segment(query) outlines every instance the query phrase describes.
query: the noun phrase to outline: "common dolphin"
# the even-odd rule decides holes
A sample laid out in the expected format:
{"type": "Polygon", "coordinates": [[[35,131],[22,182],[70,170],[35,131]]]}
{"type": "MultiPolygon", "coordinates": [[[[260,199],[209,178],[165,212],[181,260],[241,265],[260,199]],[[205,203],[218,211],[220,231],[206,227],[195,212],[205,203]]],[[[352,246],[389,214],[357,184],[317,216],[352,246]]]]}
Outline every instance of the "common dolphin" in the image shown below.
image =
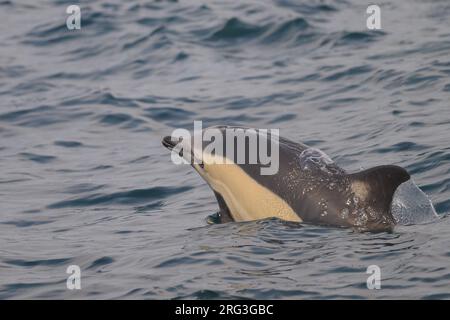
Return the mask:
{"type": "MultiPolygon", "coordinates": [[[[224,150],[218,154],[205,151],[205,142],[196,147],[192,140],[169,136],[162,139],[162,144],[170,150],[175,150],[182,157],[190,156],[191,164],[194,168],[213,190],[218,202],[220,210],[218,216],[221,222],[234,221],[245,221],[276,217],[284,220],[329,226],[348,227],[363,231],[388,231],[393,229],[396,224],[406,224],[427,221],[437,216],[431,202],[426,196],[413,182],[410,175],[404,168],[394,165],[383,165],[352,173],[348,173],[334,162],[321,150],[280,137],[269,136],[268,141],[276,138],[279,155],[279,167],[277,173],[270,175],[262,175],[260,170],[263,165],[259,163],[237,163],[236,158],[230,159],[224,150]],[[420,212],[413,218],[409,212],[420,205],[420,212]],[[192,163],[193,158],[203,158],[203,163],[192,163]],[[224,164],[224,157],[228,161],[224,164]]],[[[246,158],[248,161],[249,143],[253,135],[257,135],[256,139],[261,139],[256,130],[251,131],[244,127],[218,126],[201,130],[202,136],[206,129],[222,133],[225,146],[227,137],[225,130],[243,130],[246,136],[245,145],[246,158]]]]}

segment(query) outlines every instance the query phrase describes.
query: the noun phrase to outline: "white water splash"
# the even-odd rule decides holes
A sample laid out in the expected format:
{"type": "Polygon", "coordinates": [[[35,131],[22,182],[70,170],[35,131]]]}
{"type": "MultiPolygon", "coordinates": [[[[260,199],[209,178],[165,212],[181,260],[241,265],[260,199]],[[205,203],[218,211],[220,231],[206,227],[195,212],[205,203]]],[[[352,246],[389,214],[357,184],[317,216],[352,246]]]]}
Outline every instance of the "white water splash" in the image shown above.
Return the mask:
{"type": "Polygon", "coordinates": [[[326,170],[327,165],[333,164],[334,163],[332,159],[326,154],[322,151],[318,149],[314,148],[308,148],[303,151],[299,156],[299,160],[302,165],[302,169],[305,170],[310,170],[312,166],[316,168],[320,168],[322,170],[326,170]]]}
{"type": "Polygon", "coordinates": [[[438,216],[431,201],[425,193],[424,193],[411,179],[399,186],[394,194],[391,206],[391,213],[398,224],[405,225],[424,223],[429,222],[439,217],[438,216]]]}

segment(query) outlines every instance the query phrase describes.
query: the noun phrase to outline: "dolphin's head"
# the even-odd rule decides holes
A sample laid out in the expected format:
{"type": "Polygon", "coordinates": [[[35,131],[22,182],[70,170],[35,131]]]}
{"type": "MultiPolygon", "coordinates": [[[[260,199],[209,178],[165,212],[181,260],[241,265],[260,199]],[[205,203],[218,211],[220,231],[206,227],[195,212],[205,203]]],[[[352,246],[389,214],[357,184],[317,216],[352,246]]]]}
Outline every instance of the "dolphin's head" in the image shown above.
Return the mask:
{"type": "MultiPolygon", "coordinates": [[[[194,132],[194,136],[181,139],[167,136],[163,139],[162,144],[172,151],[172,160],[180,160],[191,165],[209,185],[218,199],[220,210],[228,212],[234,221],[244,221],[257,220],[272,217],[278,217],[283,220],[296,221],[301,221],[300,217],[296,214],[286,201],[269,189],[259,184],[249,172],[245,171],[243,167],[251,167],[259,172],[265,166],[258,163],[242,164],[239,160],[238,150],[243,151],[249,159],[254,153],[246,151],[250,150],[245,142],[240,147],[239,143],[232,148],[234,156],[230,156],[223,129],[215,127],[206,129],[197,134],[203,134],[204,141],[194,132]],[[209,139],[208,135],[213,136],[213,140],[209,139]]],[[[246,133],[252,137],[257,132],[246,133]]]]}

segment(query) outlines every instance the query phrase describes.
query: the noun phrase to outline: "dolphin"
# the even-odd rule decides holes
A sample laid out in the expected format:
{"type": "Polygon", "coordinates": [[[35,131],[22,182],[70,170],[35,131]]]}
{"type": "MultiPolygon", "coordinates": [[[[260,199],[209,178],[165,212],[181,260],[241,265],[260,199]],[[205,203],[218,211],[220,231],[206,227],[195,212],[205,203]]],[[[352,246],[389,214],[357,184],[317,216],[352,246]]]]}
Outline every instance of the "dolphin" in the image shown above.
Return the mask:
{"type": "MultiPolygon", "coordinates": [[[[239,163],[236,159],[236,151],[233,157],[229,157],[224,149],[219,152],[209,152],[205,141],[195,147],[194,136],[190,139],[185,139],[168,135],[162,139],[162,144],[180,157],[189,159],[192,166],[208,184],[215,194],[220,210],[216,216],[220,222],[257,220],[274,217],[284,220],[310,224],[352,228],[361,231],[392,231],[395,225],[426,222],[438,217],[430,200],[417,186],[405,168],[394,165],[382,165],[351,173],[338,166],[332,159],[321,150],[274,135],[268,136],[267,141],[274,142],[279,154],[278,171],[270,175],[261,175],[261,168],[268,165],[259,163],[239,163]],[[191,159],[203,159],[197,163],[191,159]]],[[[250,128],[227,126],[216,126],[199,131],[202,137],[207,130],[214,130],[221,133],[224,146],[227,139],[226,130],[239,130],[246,135],[244,147],[246,154],[245,159],[249,160],[249,153],[253,150],[250,145],[252,138],[261,139],[257,129],[247,130],[250,128]]]]}

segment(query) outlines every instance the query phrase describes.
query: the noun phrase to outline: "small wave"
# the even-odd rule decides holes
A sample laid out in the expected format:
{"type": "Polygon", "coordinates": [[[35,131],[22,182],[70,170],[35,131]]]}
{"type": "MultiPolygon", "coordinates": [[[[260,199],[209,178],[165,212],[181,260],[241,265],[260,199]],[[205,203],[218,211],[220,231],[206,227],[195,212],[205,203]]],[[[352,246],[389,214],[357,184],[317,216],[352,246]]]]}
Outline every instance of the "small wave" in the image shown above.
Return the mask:
{"type": "Polygon", "coordinates": [[[174,60],[175,62],[178,61],[186,60],[189,56],[190,55],[183,51],[180,51],[176,56],[174,60]]]}
{"type": "Polygon", "coordinates": [[[13,220],[15,221],[11,221],[1,222],[1,224],[8,225],[12,225],[19,228],[23,228],[30,227],[47,224],[52,223],[53,221],[33,220],[13,220]]]}
{"type": "Polygon", "coordinates": [[[273,119],[268,122],[270,124],[280,123],[282,122],[291,121],[297,117],[297,115],[292,113],[287,113],[273,119]]]}
{"type": "Polygon", "coordinates": [[[185,192],[193,188],[190,186],[186,186],[182,187],[156,187],[145,189],[137,189],[123,192],[119,192],[108,194],[93,194],[78,198],[54,203],[48,206],[48,208],[53,209],[71,207],[84,207],[108,204],[128,205],[139,204],[154,200],[159,200],[176,194],[185,192]]]}
{"type": "Polygon", "coordinates": [[[324,78],[323,81],[332,81],[341,80],[344,78],[349,78],[370,72],[374,69],[368,65],[362,65],[360,66],[352,67],[347,69],[347,70],[337,72],[324,78]]]}
{"type": "MultiPolygon", "coordinates": [[[[155,35],[159,34],[163,34],[166,30],[165,26],[160,26],[146,35],[142,36],[141,35],[135,36],[134,35],[135,39],[125,43],[122,47],[122,50],[135,49],[140,45],[146,45],[149,39],[150,39],[155,35]]],[[[133,36],[127,35],[127,39],[129,39],[133,36]]]]}
{"type": "Polygon", "coordinates": [[[61,104],[65,106],[86,105],[93,105],[100,104],[104,105],[129,108],[130,107],[138,107],[139,105],[135,100],[130,98],[117,96],[111,92],[107,91],[95,91],[83,96],[72,98],[74,99],[64,99],[61,104]]]}
{"type": "Polygon", "coordinates": [[[80,184],[76,184],[69,187],[64,190],[65,193],[73,194],[74,193],[80,193],[91,192],[102,188],[106,186],[104,185],[100,185],[88,183],[82,183],[80,184]]]}
{"type": "Polygon", "coordinates": [[[12,65],[10,66],[0,66],[0,75],[1,77],[10,78],[19,78],[31,73],[32,71],[25,67],[26,66],[18,65],[12,65]]]}
{"type": "Polygon", "coordinates": [[[436,203],[435,207],[437,212],[441,214],[450,212],[450,199],[448,199],[444,201],[440,201],[436,203]]]}
{"type": "Polygon", "coordinates": [[[134,117],[128,114],[122,113],[110,113],[110,114],[98,116],[99,121],[101,124],[108,125],[122,125],[126,128],[134,128],[134,129],[138,128],[140,124],[144,123],[144,121],[140,119],[134,117]]]}
{"type": "Polygon", "coordinates": [[[442,163],[448,163],[450,160],[450,152],[442,150],[437,151],[429,150],[424,157],[416,160],[412,165],[408,166],[408,171],[413,175],[418,173],[431,171],[433,169],[440,167],[442,163]]]}
{"type": "Polygon", "coordinates": [[[37,106],[33,108],[19,110],[17,111],[8,112],[3,114],[0,114],[0,121],[10,122],[14,122],[15,121],[20,120],[25,116],[29,115],[30,114],[40,114],[40,113],[52,110],[54,109],[46,105],[43,106],[37,106]]]}
{"type": "Polygon", "coordinates": [[[42,164],[46,164],[54,161],[58,158],[56,156],[44,155],[32,153],[22,152],[24,153],[20,153],[21,156],[27,160],[42,164]]]}
{"type": "Polygon", "coordinates": [[[385,153],[403,151],[423,151],[428,149],[429,147],[425,145],[421,145],[414,142],[408,141],[404,141],[392,145],[392,146],[384,148],[379,148],[374,150],[373,152],[380,153],[385,153]]]}
{"type": "Polygon", "coordinates": [[[243,40],[250,40],[257,39],[259,43],[267,45],[276,43],[277,44],[285,43],[302,44],[313,40],[315,35],[311,30],[311,26],[304,17],[298,17],[279,23],[269,23],[260,25],[252,24],[243,21],[235,17],[228,20],[216,31],[208,37],[208,40],[213,41],[222,41],[233,42],[243,40]]]}
{"type": "Polygon", "coordinates": [[[172,107],[152,107],[144,109],[144,115],[156,121],[162,121],[166,122],[175,123],[175,124],[179,121],[188,121],[194,117],[196,113],[184,109],[172,107]]]}
{"type": "Polygon", "coordinates": [[[73,122],[74,120],[84,118],[91,115],[93,113],[86,111],[74,111],[68,112],[65,110],[57,109],[52,106],[44,105],[29,109],[24,109],[0,114],[0,122],[4,122],[10,124],[14,124],[18,126],[25,127],[36,128],[54,125],[65,122],[73,122]]]}
{"type": "Polygon", "coordinates": [[[327,35],[323,35],[319,43],[319,47],[330,48],[337,48],[349,46],[356,47],[362,47],[366,46],[371,43],[377,41],[386,35],[386,33],[382,31],[372,32],[368,31],[364,32],[360,31],[343,31],[341,32],[337,32],[327,35]]]}
{"type": "Polygon", "coordinates": [[[303,35],[306,30],[310,29],[310,25],[307,20],[301,17],[299,17],[288,21],[284,22],[280,25],[275,27],[268,31],[266,35],[263,37],[262,41],[266,43],[289,42],[293,39],[297,39],[298,35],[303,35]]]}
{"type": "Polygon", "coordinates": [[[112,257],[106,256],[99,258],[94,261],[86,268],[87,270],[92,269],[97,269],[113,263],[115,261],[112,257]]]}
{"type": "Polygon", "coordinates": [[[250,24],[235,17],[226,21],[224,25],[218,30],[213,33],[208,39],[212,41],[225,40],[237,40],[241,39],[250,38],[260,35],[266,31],[266,27],[250,24]]]}
{"type": "Polygon", "coordinates": [[[338,45],[344,45],[354,43],[365,43],[373,41],[381,37],[386,35],[386,33],[382,31],[372,32],[367,31],[363,32],[354,32],[356,31],[351,32],[347,31],[348,32],[342,32],[336,43],[338,45]]]}
{"type": "Polygon", "coordinates": [[[83,146],[83,143],[76,141],[67,141],[59,140],[54,142],[54,145],[63,147],[68,148],[75,148],[83,146]]]}
{"type": "Polygon", "coordinates": [[[61,259],[57,259],[35,260],[27,260],[17,259],[7,260],[3,260],[3,262],[10,265],[30,268],[28,267],[45,266],[59,266],[63,265],[63,266],[70,262],[71,258],[59,258],[61,259]]]}
{"type": "Polygon", "coordinates": [[[327,14],[338,11],[338,6],[322,2],[318,3],[315,1],[302,2],[294,0],[276,0],[277,5],[288,8],[295,11],[303,14],[314,15],[323,13],[327,14]]]}

